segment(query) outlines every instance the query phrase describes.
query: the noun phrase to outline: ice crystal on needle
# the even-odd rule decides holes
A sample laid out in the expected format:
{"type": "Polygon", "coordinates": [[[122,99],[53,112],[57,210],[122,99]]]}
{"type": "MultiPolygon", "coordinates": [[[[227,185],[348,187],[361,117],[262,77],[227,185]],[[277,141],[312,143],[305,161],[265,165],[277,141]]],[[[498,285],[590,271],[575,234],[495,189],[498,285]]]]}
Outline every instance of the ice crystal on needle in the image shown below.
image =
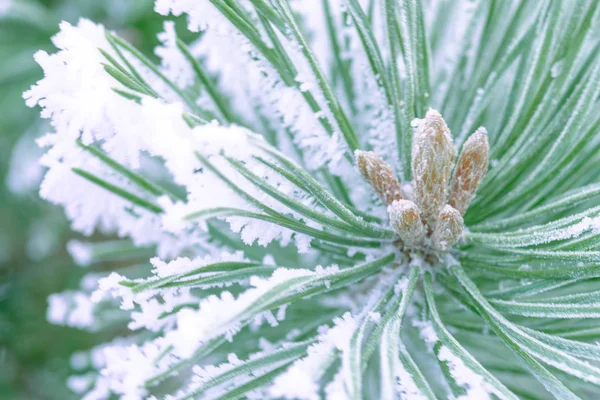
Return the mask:
{"type": "Polygon", "coordinates": [[[97,349],[94,371],[69,381],[84,398],[246,399],[330,399],[541,398],[598,398],[600,348],[593,320],[600,317],[598,290],[600,190],[594,172],[598,154],[600,80],[599,37],[593,33],[600,14],[599,2],[519,1],[514,2],[389,0],[291,1],[156,0],[154,9],[165,17],[185,15],[193,38],[189,44],[177,37],[176,22],[165,22],[155,53],[158,64],[113,32],[82,18],[76,26],[63,22],[53,41],[58,51],[35,55],[46,76],[23,95],[53,127],[39,142],[45,152],[40,161],[47,168],[40,196],[64,208],[74,230],[92,239],[70,242],[69,251],[89,271],[80,290],[51,295],[47,317],[51,322],[85,329],[121,332],[125,336],[97,349]],[[110,241],[96,242],[100,234],[111,236],[110,241]]]}

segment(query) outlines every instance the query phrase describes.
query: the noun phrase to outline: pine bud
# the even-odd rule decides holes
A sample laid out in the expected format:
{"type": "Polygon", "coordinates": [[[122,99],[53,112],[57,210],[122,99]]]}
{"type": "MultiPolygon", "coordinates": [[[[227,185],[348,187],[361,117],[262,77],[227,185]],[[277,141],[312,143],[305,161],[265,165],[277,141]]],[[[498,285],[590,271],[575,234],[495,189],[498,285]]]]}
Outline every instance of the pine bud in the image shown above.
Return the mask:
{"type": "Polygon", "coordinates": [[[367,152],[358,150],[355,152],[356,162],[359,170],[362,175],[372,187],[385,205],[391,204],[394,200],[398,200],[402,199],[402,194],[400,184],[398,180],[395,176],[391,167],[382,159],[373,152],[367,152]]]}
{"type": "Polygon", "coordinates": [[[397,200],[387,207],[391,225],[398,234],[403,242],[408,247],[414,247],[422,245],[424,240],[425,232],[424,226],[421,220],[421,217],[419,209],[417,205],[411,201],[407,200],[397,200]]]}
{"type": "Polygon", "coordinates": [[[459,211],[447,204],[440,212],[432,235],[432,245],[437,250],[447,250],[456,243],[458,242],[463,232],[463,219],[459,211]]]}
{"type": "Polygon", "coordinates": [[[415,201],[421,210],[424,221],[430,226],[434,226],[437,217],[441,209],[447,202],[448,187],[456,153],[448,126],[438,111],[430,109],[423,120],[418,121],[413,139],[412,160],[413,187],[415,194],[415,201]]]}
{"type": "Polygon", "coordinates": [[[489,157],[489,146],[486,128],[481,127],[474,133],[469,138],[464,144],[458,160],[451,186],[449,200],[449,204],[458,210],[463,216],[474,196],[478,187],[485,176],[487,172],[489,157]]]}

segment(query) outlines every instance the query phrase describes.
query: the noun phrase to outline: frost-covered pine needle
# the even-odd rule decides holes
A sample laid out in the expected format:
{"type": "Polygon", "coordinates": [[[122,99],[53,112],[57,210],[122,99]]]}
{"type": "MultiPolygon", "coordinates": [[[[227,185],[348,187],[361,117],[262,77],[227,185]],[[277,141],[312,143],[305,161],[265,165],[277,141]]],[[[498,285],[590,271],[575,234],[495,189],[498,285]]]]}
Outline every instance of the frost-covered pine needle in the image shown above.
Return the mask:
{"type": "Polygon", "coordinates": [[[53,42],[58,51],[34,56],[46,75],[23,95],[28,105],[41,107],[41,116],[50,120],[53,131],[37,140],[45,152],[40,161],[47,168],[40,196],[64,208],[74,231],[94,238],[69,242],[68,251],[88,272],[79,289],[51,295],[47,317],[52,322],[96,331],[119,332],[122,336],[94,350],[94,371],[68,380],[83,398],[248,399],[436,399],[598,398],[600,391],[599,270],[600,252],[600,190],[598,186],[600,70],[600,1],[524,1],[325,0],[312,2],[293,0],[156,0],[154,9],[168,19],[184,15],[193,40],[178,39],[174,22],[166,21],[153,60],[116,34],[84,18],[75,25],[63,22],[53,42]]]}

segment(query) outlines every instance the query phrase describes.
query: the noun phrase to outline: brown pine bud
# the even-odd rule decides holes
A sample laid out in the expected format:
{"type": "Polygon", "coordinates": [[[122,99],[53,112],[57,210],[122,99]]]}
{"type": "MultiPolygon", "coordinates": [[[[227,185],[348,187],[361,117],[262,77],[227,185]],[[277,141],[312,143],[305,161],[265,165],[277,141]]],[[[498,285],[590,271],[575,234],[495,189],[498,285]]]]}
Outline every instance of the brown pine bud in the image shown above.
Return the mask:
{"type": "Polygon", "coordinates": [[[432,246],[437,250],[445,251],[458,242],[463,232],[463,219],[459,211],[449,205],[445,205],[442,209],[439,214],[432,236],[432,246]]]}
{"type": "Polygon", "coordinates": [[[435,225],[435,221],[441,209],[447,202],[448,187],[456,153],[449,128],[439,112],[435,110],[429,110],[423,120],[418,121],[413,138],[412,157],[412,163],[413,185],[416,203],[421,210],[424,221],[431,227],[435,225]]]}
{"type": "Polygon", "coordinates": [[[449,197],[449,204],[455,208],[463,215],[474,197],[479,185],[487,173],[489,158],[489,145],[486,128],[480,127],[477,131],[470,136],[463,146],[461,153],[459,157],[452,181],[449,197]]]}
{"type": "Polygon", "coordinates": [[[382,159],[373,152],[369,152],[357,150],[355,153],[356,161],[359,170],[362,175],[367,181],[378,195],[385,205],[391,204],[394,200],[398,200],[402,199],[402,194],[400,184],[398,180],[395,176],[391,167],[382,159]]]}
{"type": "Polygon", "coordinates": [[[398,234],[404,244],[408,247],[416,247],[422,245],[425,235],[424,223],[422,223],[419,209],[417,205],[411,201],[407,200],[398,200],[390,204],[387,209],[391,225],[398,234]]]}

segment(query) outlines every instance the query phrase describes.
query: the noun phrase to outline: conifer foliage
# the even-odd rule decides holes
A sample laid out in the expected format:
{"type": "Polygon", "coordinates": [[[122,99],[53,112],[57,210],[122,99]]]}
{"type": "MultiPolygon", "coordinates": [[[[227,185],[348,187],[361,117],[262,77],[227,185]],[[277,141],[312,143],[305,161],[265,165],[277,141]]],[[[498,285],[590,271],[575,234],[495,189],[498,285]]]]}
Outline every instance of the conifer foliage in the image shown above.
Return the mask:
{"type": "Polygon", "coordinates": [[[29,106],[39,106],[54,128],[38,142],[46,150],[40,162],[47,168],[40,196],[63,207],[75,232],[106,234],[110,242],[71,242],[68,248],[78,263],[92,269],[79,290],[52,295],[48,312],[50,321],[85,329],[118,331],[113,341],[91,351],[93,372],[72,377],[69,384],[85,398],[248,399],[438,399],[598,398],[600,391],[600,290],[600,190],[596,169],[600,154],[600,1],[406,0],[156,0],[155,11],[167,17],[184,15],[197,38],[187,44],[177,37],[174,23],[166,20],[154,62],[114,32],[83,18],[77,25],[63,23],[53,41],[57,52],[35,54],[46,76],[23,95],[29,106]],[[121,262],[109,273],[93,270],[97,264],[118,258],[121,262]]]}

